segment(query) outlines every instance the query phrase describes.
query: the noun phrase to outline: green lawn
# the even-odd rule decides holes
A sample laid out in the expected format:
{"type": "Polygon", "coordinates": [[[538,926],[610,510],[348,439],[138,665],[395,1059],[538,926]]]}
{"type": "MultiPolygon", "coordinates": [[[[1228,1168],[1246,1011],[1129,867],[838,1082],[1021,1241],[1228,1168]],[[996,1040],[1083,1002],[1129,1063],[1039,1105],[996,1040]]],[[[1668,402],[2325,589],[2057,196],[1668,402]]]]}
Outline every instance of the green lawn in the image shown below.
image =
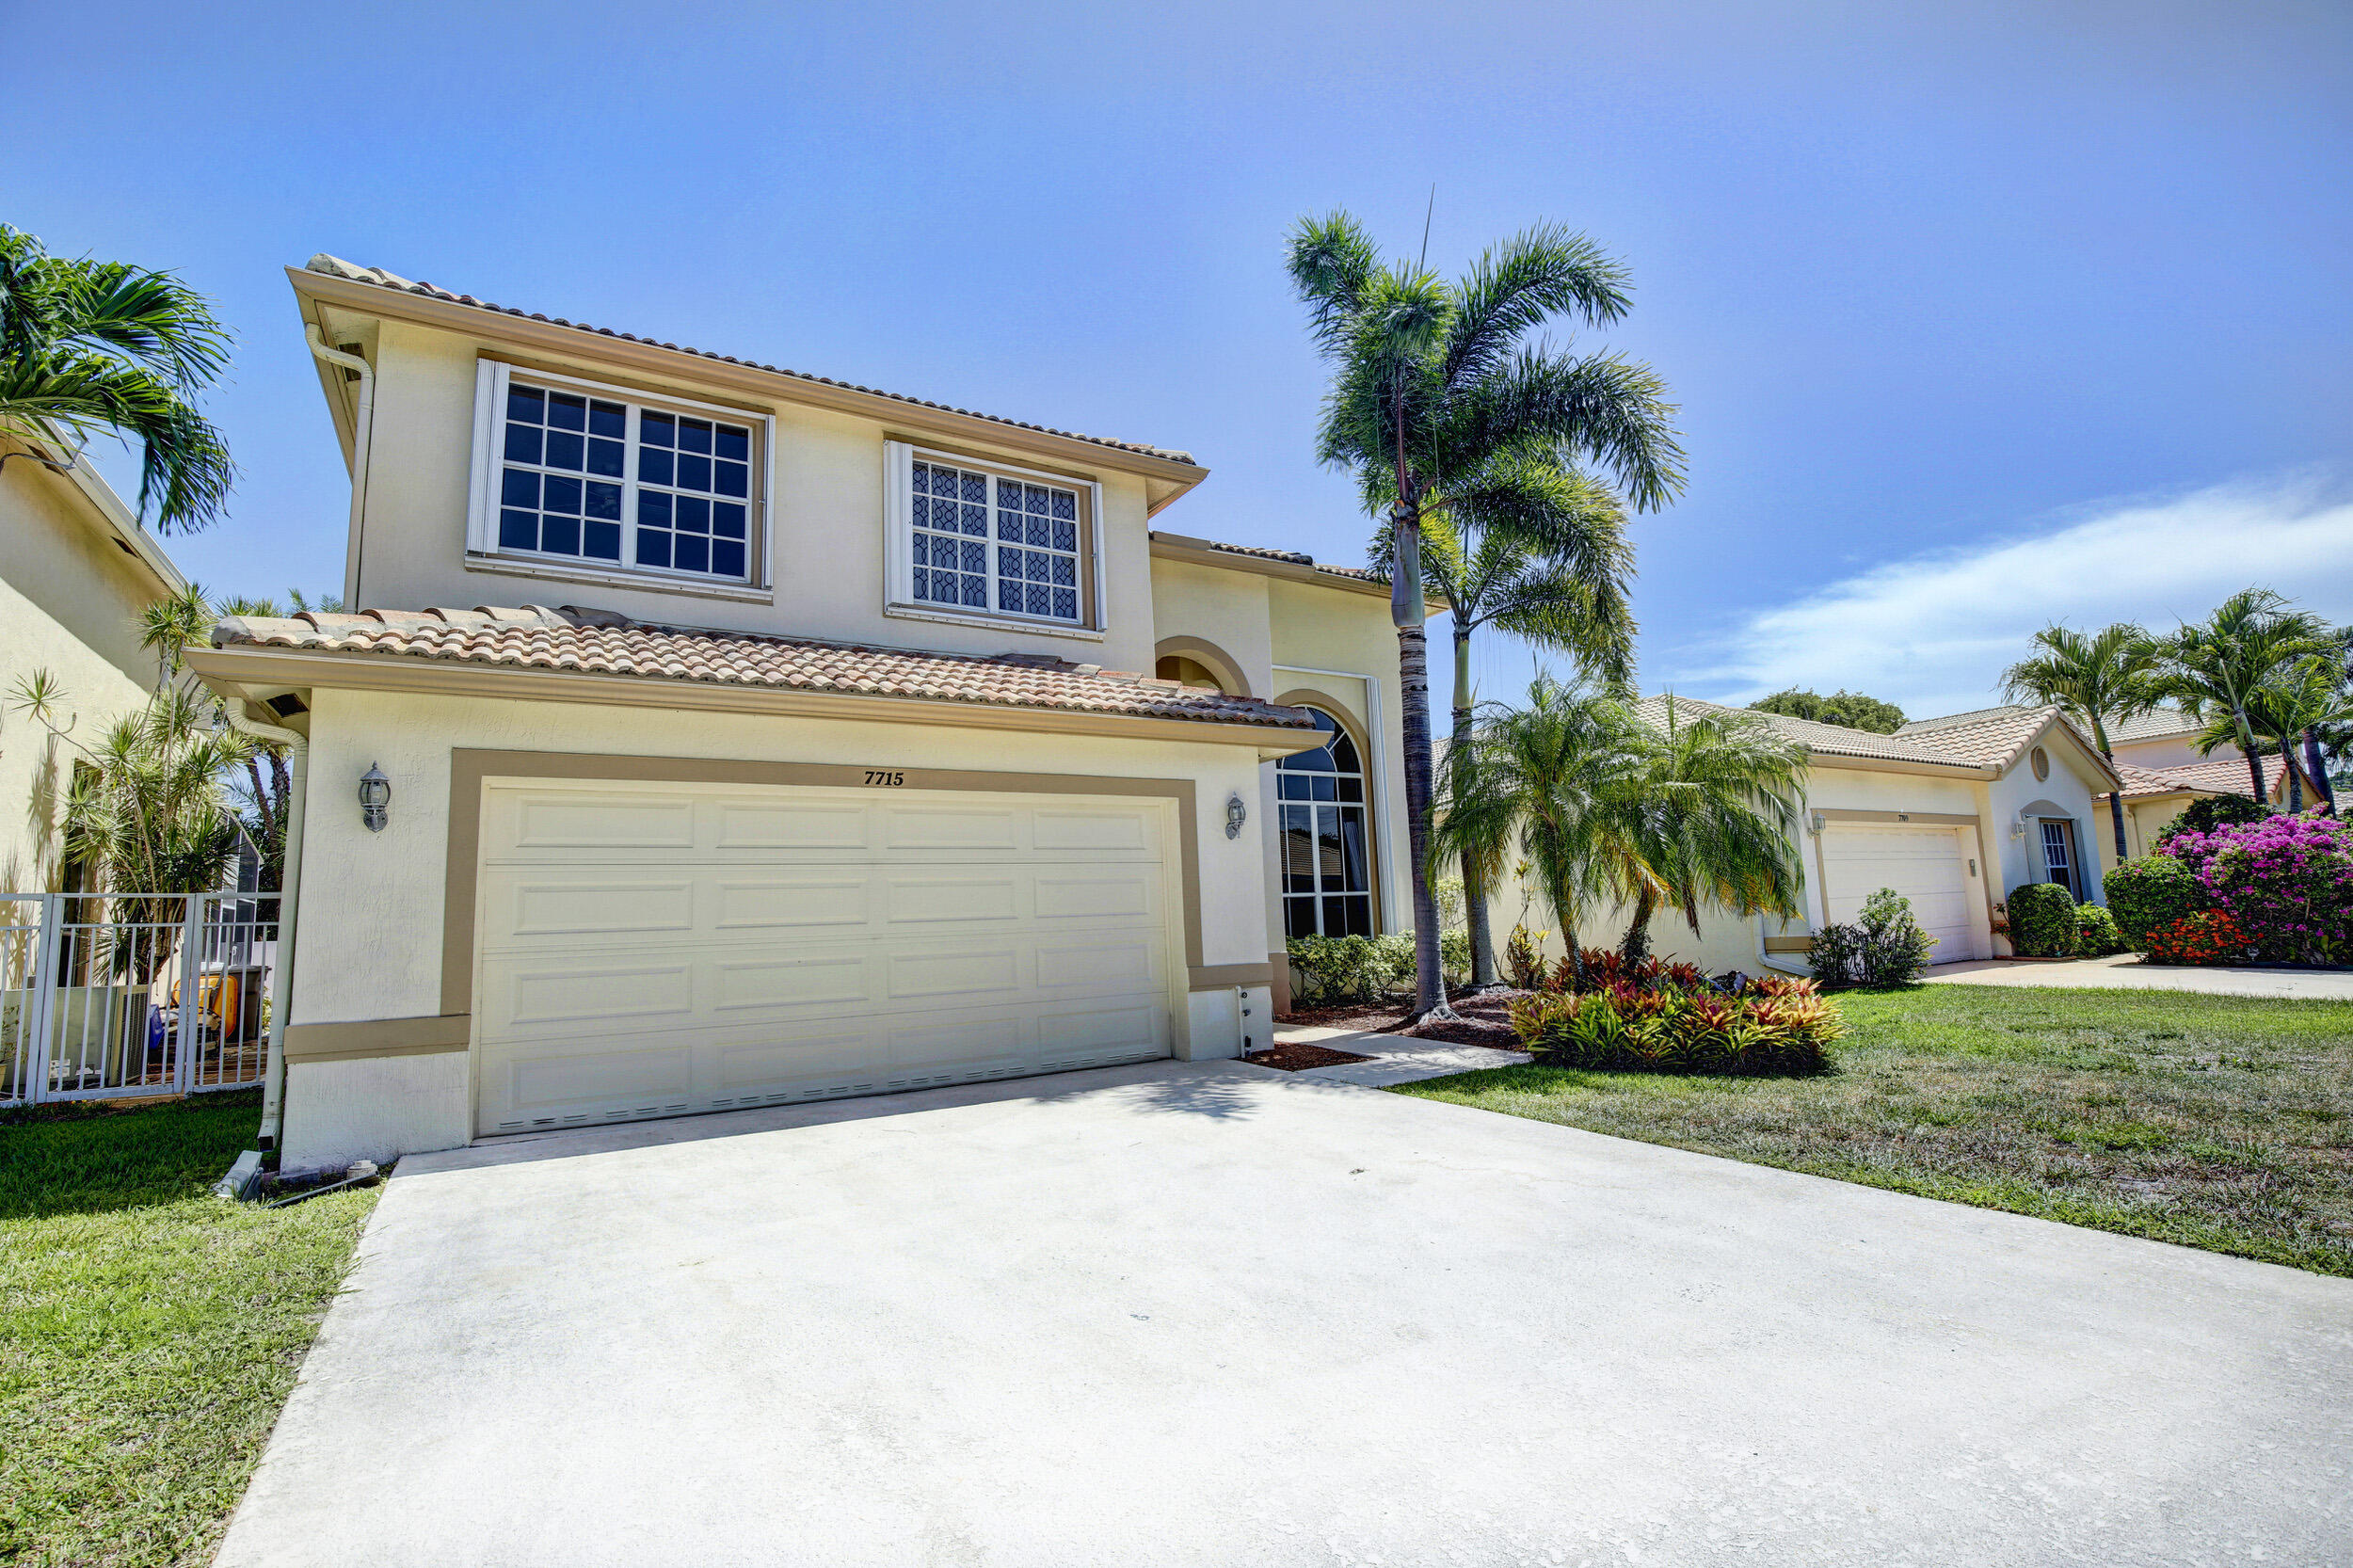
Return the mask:
{"type": "Polygon", "coordinates": [[[276,1211],[215,1199],[206,1189],[254,1139],[259,1096],[240,1093],[115,1112],[15,1115],[0,1123],[0,1561],[31,1565],[202,1564],[209,1561],[376,1196],[373,1189],[337,1194],[276,1211]]]}
{"type": "Polygon", "coordinates": [[[1910,1192],[2191,1245],[2334,1274],[2353,1275],[2353,1002],[2273,1000],[2181,993],[1936,986],[1839,996],[1851,1032],[1836,1048],[1838,1070],[1822,1078],[1785,1080],[1673,1078],[1518,1065],[1402,1085],[1395,1091],[1910,1192]]]}

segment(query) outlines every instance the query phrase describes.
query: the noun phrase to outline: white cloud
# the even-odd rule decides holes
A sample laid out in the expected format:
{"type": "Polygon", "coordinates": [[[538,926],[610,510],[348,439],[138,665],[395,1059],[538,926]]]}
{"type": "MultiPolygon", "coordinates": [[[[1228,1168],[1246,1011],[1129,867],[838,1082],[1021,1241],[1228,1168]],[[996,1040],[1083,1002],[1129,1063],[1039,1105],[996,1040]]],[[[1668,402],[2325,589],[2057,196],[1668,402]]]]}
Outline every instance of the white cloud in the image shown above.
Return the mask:
{"type": "Polygon", "coordinates": [[[2299,475],[2267,482],[2226,485],[2166,499],[2114,502],[2075,509],[2031,532],[1881,567],[1818,589],[1786,605],[1752,613],[1737,632],[1670,664],[1671,683],[1694,695],[1739,702],[1788,686],[1865,691],[1923,717],[1996,703],[1998,672],[2022,654],[2030,633],[2055,619],[2086,629],[2129,619],[2160,630],[2202,615],[2231,592],[2251,585],[2268,585],[2332,621],[2353,620],[2353,498],[2323,476],[2299,475]]]}

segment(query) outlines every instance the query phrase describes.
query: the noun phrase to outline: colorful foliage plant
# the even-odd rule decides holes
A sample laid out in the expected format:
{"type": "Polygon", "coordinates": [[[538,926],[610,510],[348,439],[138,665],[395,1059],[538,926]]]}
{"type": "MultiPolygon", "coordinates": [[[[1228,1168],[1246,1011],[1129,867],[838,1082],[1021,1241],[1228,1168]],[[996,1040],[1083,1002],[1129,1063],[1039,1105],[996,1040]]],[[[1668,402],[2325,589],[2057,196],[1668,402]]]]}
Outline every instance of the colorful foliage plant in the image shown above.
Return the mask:
{"type": "Polygon", "coordinates": [[[2184,965],[2228,965],[2248,962],[2254,947],[2240,922],[2227,911],[2206,910],[2181,916],[2146,934],[2148,956],[2154,962],[2184,965]]]}
{"type": "MultiPolygon", "coordinates": [[[[2353,823],[2323,817],[2278,814],[2254,824],[2219,825],[2210,832],[2181,832],[2172,837],[2165,852],[2190,869],[2209,911],[2227,915],[2245,945],[2237,961],[2302,965],[2330,965],[2353,962],[2353,823]]],[[[2150,955],[2170,962],[2218,962],[2231,960],[2160,957],[2159,933],[2150,934],[2150,955]]],[[[2178,918],[2165,928],[2169,933],[2183,926],[2178,918]]]]}
{"type": "Polygon", "coordinates": [[[1753,1076],[1809,1074],[1829,1066],[1828,1046],[1845,1032],[1836,1006],[1822,998],[1811,981],[1780,976],[1758,977],[1731,991],[1714,988],[1690,965],[1657,966],[1654,961],[1580,993],[1551,988],[1510,1003],[1511,1023],[1525,1046],[1544,1064],[1573,1068],[1753,1076]]]}

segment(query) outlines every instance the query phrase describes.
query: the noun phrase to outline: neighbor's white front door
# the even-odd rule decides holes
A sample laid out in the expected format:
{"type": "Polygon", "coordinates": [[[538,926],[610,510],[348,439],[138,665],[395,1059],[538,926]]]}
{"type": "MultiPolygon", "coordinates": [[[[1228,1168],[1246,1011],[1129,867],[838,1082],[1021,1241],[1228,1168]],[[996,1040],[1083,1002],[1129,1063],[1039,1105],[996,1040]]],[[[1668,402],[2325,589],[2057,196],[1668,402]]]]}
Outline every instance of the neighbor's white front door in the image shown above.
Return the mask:
{"type": "Polygon", "coordinates": [[[1871,892],[1888,887],[1910,901],[1915,920],[1939,942],[1929,957],[1934,964],[1986,957],[1970,913],[1971,884],[1967,872],[1969,832],[1949,826],[1833,823],[1824,827],[1821,842],[1826,904],[1831,923],[1852,922],[1871,892]]]}
{"type": "Polygon", "coordinates": [[[1126,798],[494,779],[485,788],[476,919],[476,1129],[487,1134],[888,1091],[1169,1055],[1181,951],[1172,948],[1175,814],[1164,802],[1126,798]]]}

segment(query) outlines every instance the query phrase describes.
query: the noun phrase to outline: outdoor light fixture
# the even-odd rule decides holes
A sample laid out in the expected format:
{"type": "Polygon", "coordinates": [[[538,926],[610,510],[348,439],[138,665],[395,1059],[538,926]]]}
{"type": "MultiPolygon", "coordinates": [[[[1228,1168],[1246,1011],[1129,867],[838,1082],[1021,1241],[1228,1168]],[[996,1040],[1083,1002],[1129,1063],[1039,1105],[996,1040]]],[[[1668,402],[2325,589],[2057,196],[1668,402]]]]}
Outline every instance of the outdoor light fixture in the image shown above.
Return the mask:
{"type": "Polygon", "coordinates": [[[1230,794],[1225,807],[1226,821],[1225,833],[1229,840],[1237,838],[1247,819],[1247,810],[1241,796],[1238,792],[1230,794]]]}
{"type": "Polygon", "coordinates": [[[377,765],[374,763],[359,781],[358,797],[361,807],[364,825],[372,832],[380,832],[387,825],[389,804],[392,794],[390,781],[377,765]]]}
{"type": "Polygon", "coordinates": [[[1817,810],[1810,813],[1810,829],[1813,834],[1817,835],[1823,833],[1826,824],[1826,820],[1823,812],[1817,810]]]}

